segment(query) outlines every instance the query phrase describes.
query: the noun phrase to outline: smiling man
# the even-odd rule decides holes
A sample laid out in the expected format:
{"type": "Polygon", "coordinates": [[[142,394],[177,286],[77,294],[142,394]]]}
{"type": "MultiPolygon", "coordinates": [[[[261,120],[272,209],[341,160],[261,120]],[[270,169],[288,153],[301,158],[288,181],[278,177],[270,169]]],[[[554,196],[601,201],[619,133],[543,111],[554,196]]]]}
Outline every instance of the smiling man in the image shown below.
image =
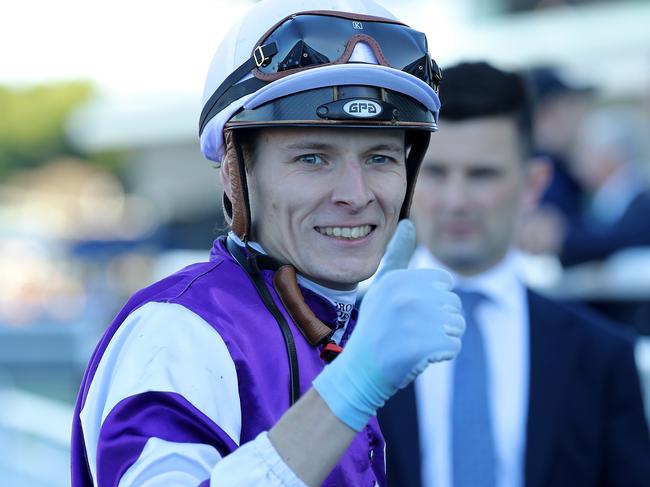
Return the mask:
{"type": "Polygon", "coordinates": [[[428,54],[426,38],[371,1],[274,0],[258,3],[226,37],[215,56],[208,75],[200,124],[201,149],[208,159],[218,162],[224,190],[223,205],[232,232],[215,242],[208,262],[193,265],[135,294],[107,330],[91,360],[78,398],[73,427],[72,473],[74,486],[186,486],[360,486],[385,485],[384,442],[374,415],[387,399],[415,378],[431,362],[451,359],[457,354],[464,327],[459,298],[451,290],[451,276],[440,270],[405,270],[415,246],[415,230],[407,218],[415,179],[431,133],[437,129],[439,70],[428,54]],[[385,263],[358,312],[354,307],[357,284],[374,274],[384,253],[385,263]]]}
{"type": "Polygon", "coordinates": [[[354,289],[361,278],[365,279],[375,272],[378,263],[372,257],[382,254],[396,224],[406,193],[405,132],[401,130],[382,130],[362,129],[343,131],[339,129],[276,129],[261,130],[257,138],[255,153],[264,155],[255,159],[249,182],[252,213],[259,216],[253,224],[253,231],[268,253],[291,263],[300,274],[331,288],[354,289]]]}

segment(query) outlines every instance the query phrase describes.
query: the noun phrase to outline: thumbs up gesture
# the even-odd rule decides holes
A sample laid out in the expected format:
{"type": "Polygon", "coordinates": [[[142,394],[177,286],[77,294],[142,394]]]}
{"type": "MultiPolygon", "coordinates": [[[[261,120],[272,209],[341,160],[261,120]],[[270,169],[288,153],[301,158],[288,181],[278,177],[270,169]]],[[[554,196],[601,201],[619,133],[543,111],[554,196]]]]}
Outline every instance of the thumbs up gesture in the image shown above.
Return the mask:
{"type": "Polygon", "coordinates": [[[389,244],[381,266],[361,305],[358,322],[344,350],[337,359],[327,366],[314,381],[314,386],[336,416],[355,430],[360,431],[386,400],[417,377],[429,363],[452,359],[459,353],[465,325],[459,297],[452,292],[453,281],[449,273],[440,269],[406,269],[416,246],[415,230],[410,220],[401,220],[389,244]]]}

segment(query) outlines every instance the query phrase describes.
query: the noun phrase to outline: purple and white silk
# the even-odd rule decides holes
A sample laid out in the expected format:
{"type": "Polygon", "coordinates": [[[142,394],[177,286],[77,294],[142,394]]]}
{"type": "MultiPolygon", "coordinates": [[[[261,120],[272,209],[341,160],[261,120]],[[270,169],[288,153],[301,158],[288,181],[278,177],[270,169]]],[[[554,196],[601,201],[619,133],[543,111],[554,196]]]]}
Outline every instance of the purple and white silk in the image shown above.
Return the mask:
{"type": "MultiPolygon", "coordinates": [[[[286,348],[279,328],[257,294],[248,277],[228,253],[221,241],[216,241],[210,262],[195,264],[135,294],[106,331],[90,361],[81,386],[73,423],[72,456],[73,486],[154,485],[302,485],[281,460],[264,434],[289,407],[289,374],[286,348]]],[[[384,445],[377,423],[374,419],[355,439],[323,485],[328,486],[385,484],[384,445]]],[[[300,369],[300,389],[304,394],[324,366],[317,349],[308,344],[284,309],[272,285],[273,272],[263,270],[263,277],[276,304],[289,323],[295,341],[300,369]]],[[[317,316],[333,327],[338,316],[335,307],[325,298],[307,289],[302,289],[306,301],[317,316]]],[[[356,309],[350,319],[349,332],[356,321],[356,309]]]]}

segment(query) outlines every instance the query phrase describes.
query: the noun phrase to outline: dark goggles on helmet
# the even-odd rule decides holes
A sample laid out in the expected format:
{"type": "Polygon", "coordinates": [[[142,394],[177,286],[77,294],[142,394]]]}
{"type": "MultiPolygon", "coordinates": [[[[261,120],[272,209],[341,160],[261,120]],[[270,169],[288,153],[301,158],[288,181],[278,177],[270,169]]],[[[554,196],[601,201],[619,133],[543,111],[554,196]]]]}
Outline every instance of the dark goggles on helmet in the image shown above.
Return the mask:
{"type": "Polygon", "coordinates": [[[425,35],[395,20],[338,12],[325,12],[315,11],[298,13],[284,19],[266,32],[258,42],[249,59],[226,78],[204,106],[200,119],[200,134],[210,119],[235,100],[259,89],[270,82],[306,69],[348,62],[356,45],[360,42],[367,44],[374,54],[379,64],[406,72],[422,80],[438,92],[442,72],[430,56],[425,35]],[[254,78],[239,82],[243,77],[252,71],[254,78]]]}
{"type": "Polygon", "coordinates": [[[396,21],[382,18],[332,12],[306,12],[293,15],[283,20],[267,32],[258,43],[253,55],[259,63],[253,75],[260,79],[271,81],[304,69],[348,62],[356,44],[360,42],[366,43],[372,50],[379,64],[404,71],[417,77],[431,86],[437,91],[440,80],[440,71],[429,55],[426,38],[424,34],[396,21]],[[275,43],[278,52],[271,57],[262,59],[262,47],[275,43]]]}

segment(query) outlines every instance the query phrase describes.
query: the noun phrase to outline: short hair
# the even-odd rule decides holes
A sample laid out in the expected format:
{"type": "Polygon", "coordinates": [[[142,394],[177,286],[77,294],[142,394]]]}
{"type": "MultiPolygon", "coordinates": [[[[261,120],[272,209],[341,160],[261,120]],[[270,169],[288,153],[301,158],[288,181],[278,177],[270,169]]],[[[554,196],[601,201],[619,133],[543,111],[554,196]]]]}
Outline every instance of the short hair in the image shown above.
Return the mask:
{"type": "Polygon", "coordinates": [[[533,153],[532,128],[532,113],[531,95],[525,77],[518,73],[501,70],[485,62],[464,62],[443,70],[443,74],[440,89],[442,107],[440,113],[440,119],[451,121],[463,121],[477,118],[501,116],[512,118],[518,131],[522,154],[526,161],[533,153]]]}
{"type": "MultiPolygon", "coordinates": [[[[260,131],[262,129],[254,128],[242,128],[235,131],[233,138],[233,142],[239,146],[239,153],[243,160],[245,166],[248,170],[252,167],[257,155],[257,148],[259,143],[260,131]]],[[[223,159],[224,161],[228,156],[228,151],[227,149],[223,159]]]]}

